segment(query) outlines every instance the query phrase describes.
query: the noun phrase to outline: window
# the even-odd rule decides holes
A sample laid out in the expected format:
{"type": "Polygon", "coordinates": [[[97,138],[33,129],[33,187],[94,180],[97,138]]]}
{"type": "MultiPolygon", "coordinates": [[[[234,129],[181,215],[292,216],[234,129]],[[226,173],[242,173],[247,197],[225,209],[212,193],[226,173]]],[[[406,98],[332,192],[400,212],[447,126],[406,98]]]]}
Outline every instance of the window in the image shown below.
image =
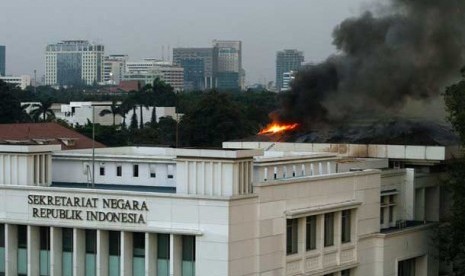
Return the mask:
{"type": "Polygon", "coordinates": [[[168,171],[167,178],[170,179],[174,178],[174,166],[172,165],[168,165],[168,171]]]}
{"type": "Polygon", "coordinates": [[[398,276],[415,276],[415,258],[411,258],[413,259],[410,259],[398,262],[398,276]]]}
{"type": "Polygon", "coordinates": [[[86,229],[88,230],[85,230],[85,267],[86,275],[88,276],[92,276],[96,275],[96,264],[97,242],[97,232],[96,230],[92,230],[86,229]]]}
{"type": "Polygon", "coordinates": [[[346,270],[341,271],[341,276],[350,276],[350,269],[346,269],[346,270]]]}
{"type": "Polygon", "coordinates": [[[134,232],[133,235],[133,271],[132,275],[135,276],[140,276],[145,275],[145,234],[143,233],[134,232]]]}
{"type": "Polygon", "coordinates": [[[133,167],[133,177],[138,177],[139,175],[139,166],[138,164],[134,164],[133,167]]]}
{"type": "Polygon", "coordinates": [[[297,250],[298,240],[298,220],[296,219],[287,219],[287,247],[286,251],[287,255],[289,255],[297,253],[298,249],[297,250]]]}
{"type": "Polygon", "coordinates": [[[316,216],[308,216],[306,219],[306,249],[307,251],[311,250],[316,249],[316,216]]]}
{"type": "Polygon", "coordinates": [[[156,170],[155,165],[151,165],[149,166],[150,174],[150,178],[156,178],[156,170]]]}
{"type": "Polygon", "coordinates": [[[39,245],[40,249],[39,254],[39,275],[43,276],[50,275],[49,267],[50,267],[50,234],[50,229],[47,227],[41,227],[39,228],[40,238],[39,245]]]}
{"type": "Polygon", "coordinates": [[[182,236],[182,270],[181,275],[184,276],[194,276],[195,274],[195,236],[182,236]]]}
{"type": "Polygon", "coordinates": [[[341,222],[341,241],[342,243],[346,243],[351,241],[351,210],[343,210],[341,216],[342,221],[341,222]]]}
{"type": "Polygon", "coordinates": [[[334,245],[334,213],[328,213],[324,215],[324,245],[325,247],[334,245]]]}
{"type": "Polygon", "coordinates": [[[100,176],[104,176],[105,174],[105,167],[104,166],[100,166],[99,171],[100,172],[100,176]]]}
{"type": "Polygon", "coordinates": [[[116,170],[116,175],[119,177],[123,176],[122,175],[122,166],[121,165],[117,165],[116,170]]]}
{"type": "Polygon", "coordinates": [[[396,195],[390,194],[392,195],[387,195],[381,196],[381,200],[380,219],[380,223],[382,228],[386,228],[391,226],[390,224],[394,222],[395,218],[395,214],[396,208],[395,209],[396,201],[396,195]]]}

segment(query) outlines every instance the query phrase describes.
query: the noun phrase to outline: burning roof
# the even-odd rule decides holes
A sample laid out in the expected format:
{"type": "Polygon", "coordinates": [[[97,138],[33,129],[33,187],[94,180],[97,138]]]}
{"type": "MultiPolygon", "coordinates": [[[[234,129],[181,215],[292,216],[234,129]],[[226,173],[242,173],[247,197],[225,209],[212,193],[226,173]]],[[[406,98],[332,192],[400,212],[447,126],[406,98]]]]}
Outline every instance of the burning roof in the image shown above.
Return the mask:
{"type": "Polygon", "coordinates": [[[336,126],[328,126],[316,129],[309,130],[297,129],[290,131],[271,134],[260,134],[251,139],[258,141],[303,142],[310,143],[339,143],[362,144],[379,144],[402,145],[428,145],[432,146],[436,145],[440,146],[455,145],[459,145],[459,138],[447,124],[443,123],[402,119],[392,119],[390,120],[378,120],[354,121],[336,126]]]}

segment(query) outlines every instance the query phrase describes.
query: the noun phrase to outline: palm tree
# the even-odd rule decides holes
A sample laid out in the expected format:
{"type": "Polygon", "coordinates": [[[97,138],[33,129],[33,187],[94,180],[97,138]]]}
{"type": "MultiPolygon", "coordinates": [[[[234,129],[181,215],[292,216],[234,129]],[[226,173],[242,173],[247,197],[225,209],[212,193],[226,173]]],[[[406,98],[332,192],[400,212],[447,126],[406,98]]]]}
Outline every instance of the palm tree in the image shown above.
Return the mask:
{"type": "Polygon", "coordinates": [[[54,112],[51,108],[53,104],[53,99],[51,98],[44,98],[46,99],[41,99],[38,104],[33,104],[32,106],[33,110],[31,110],[31,115],[34,119],[35,121],[39,121],[42,116],[42,121],[46,121],[48,117],[49,118],[52,117],[52,118],[56,117],[54,112]]]}
{"type": "Polygon", "coordinates": [[[121,115],[121,108],[115,100],[113,100],[111,105],[109,109],[104,109],[100,111],[99,115],[103,117],[104,116],[108,114],[112,114],[113,118],[113,126],[115,126],[115,121],[116,115],[121,115]]]}
{"type": "MultiPolygon", "coordinates": [[[[126,97],[120,106],[120,114],[123,118],[122,127],[125,128],[126,128],[126,117],[129,111],[135,107],[136,105],[134,98],[131,96],[127,96],[129,97],[126,97]]],[[[132,93],[136,93],[134,92],[129,92],[132,93]]]]}

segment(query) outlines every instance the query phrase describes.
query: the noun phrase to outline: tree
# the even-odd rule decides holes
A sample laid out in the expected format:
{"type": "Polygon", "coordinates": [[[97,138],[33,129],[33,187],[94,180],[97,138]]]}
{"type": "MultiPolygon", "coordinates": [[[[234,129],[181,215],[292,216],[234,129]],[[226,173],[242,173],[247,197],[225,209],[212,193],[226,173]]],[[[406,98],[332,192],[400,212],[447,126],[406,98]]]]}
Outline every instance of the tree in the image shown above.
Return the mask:
{"type": "Polygon", "coordinates": [[[0,80],[0,99],[1,97],[0,106],[0,123],[17,123],[23,121],[23,109],[22,111],[20,100],[16,97],[15,93],[17,89],[0,80]]]}
{"type": "Polygon", "coordinates": [[[53,104],[53,99],[49,97],[48,98],[44,98],[40,100],[38,104],[33,104],[32,106],[33,110],[31,110],[31,114],[35,121],[40,121],[41,117],[42,117],[42,121],[45,121],[49,118],[54,118],[55,114],[51,108],[53,104]]]}
{"type": "MultiPolygon", "coordinates": [[[[446,184],[451,194],[451,208],[447,218],[439,226],[436,231],[434,242],[438,250],[438,259],[448,266],[452,275],[465,275],[465,225],[463,222],[465,215],[465,159],[462,157],[457,159],[449,167],[448,171],[449,175],[446,184]]],[[[462,76],[462,80],[446,88],[444,95],[445,102],[448,113],[448,119],[458,134],[460,138],[462,146],[465,146],[465,67],[461,70],[462,76]]]]}
{"type": "Polygon", "coordinates": [[[230,100],[229,96],[224,93],[220,93],[213,91],[204,94],[198,105],[191,111],[186,113],[183,117],[180,124],[180,129],[183,140],[183,144],[189,146],[220,147],[223,141],[245,137],[254,133],[241,108],[230,100]]]}
{"type": "Polygon", "coordinates": [[[113,126],[115,126],[115,120],[116,116],[121,114],[121,109],[116,100],[113,100],[111,105],[109,109],[104,109],[98,114],[103,117],[104,116],[108,114],[111,114],[113,118],[113,126]]]}

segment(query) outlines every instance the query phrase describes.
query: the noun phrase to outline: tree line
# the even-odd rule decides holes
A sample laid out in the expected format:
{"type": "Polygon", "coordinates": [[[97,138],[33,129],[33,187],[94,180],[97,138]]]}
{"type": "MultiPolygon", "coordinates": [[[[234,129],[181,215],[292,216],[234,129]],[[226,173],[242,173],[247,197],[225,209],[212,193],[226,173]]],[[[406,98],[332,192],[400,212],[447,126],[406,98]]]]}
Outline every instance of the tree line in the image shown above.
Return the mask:
{"type": "MultiPolygon", "coordinates": [[[[200,91],[185,93],[175,93],[172,87],[158,78],[151,84],[146,85],[135,91],[124,93],[99,93],[95,88],[91,91],[74,88],[66,89],[56,89],[46,86],[42,86],[35,88],[30,87],[24,91],[0,81],[0,96],[3,100],[0,104],[0,123],[13,123],[55,121],[69,127],[66,122],[56,118],[52,108],[52,103],[68,103],[72,101],[111,101],[110,105],[100,112],[99,116],[112,116],[112,126],[106,126],[95,124],[95,136],[97,141],[109,146],[144,145],[156,145],[194,147],[220,147],[223,141],[244,138],[256,134],[258,130],[269,122],[268,114],[278,107],[278,99],[276,94],[268,91],[254,91],[229,93],[214,91],[200,91]],[[167,107],[175,107],[177,113],[184,114],[179,121],[169,117],[163,117],[157,122],[156,108],[152,109],[151,119],[147,123],[142,119],[150,106],[167,107]],[[122,122],[115,122],[118,117],[122,116],[122,122]],[[34,102],[30,106],[21,102],[34,102]],[[131,118],[127,118],[128,114],[132,114],[131,118]]],[[[85,125],[75,125],[74,129],[90,137],[92,136],[92,122],[88,121],[85,125]]]]}

